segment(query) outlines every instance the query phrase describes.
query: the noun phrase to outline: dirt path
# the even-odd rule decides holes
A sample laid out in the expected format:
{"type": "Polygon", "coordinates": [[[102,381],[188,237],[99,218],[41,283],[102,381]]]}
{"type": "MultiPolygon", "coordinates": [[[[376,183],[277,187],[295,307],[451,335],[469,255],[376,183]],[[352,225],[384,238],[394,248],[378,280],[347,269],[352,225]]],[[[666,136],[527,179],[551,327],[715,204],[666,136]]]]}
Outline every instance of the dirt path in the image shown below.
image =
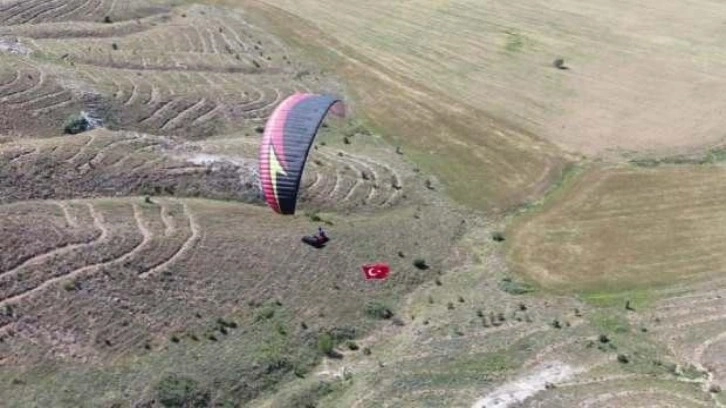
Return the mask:
{"type": "Polygon", "coordinates": [[[515,379],[502,385],[484,397],[476,401],[471,408],[489,408],[494,407],[499,408],[508,407],[521,402],[541,391],[545,390],[547,383],[555,383],[563,381],[569,378],[576,373],[583,371],[581,368],[575,368],[557,361],[553,361],[541,365],[531,371],[531,374],[515,379]]]}
{"type": "Polygon", "coordinates": [[[193,214],[187,204],[183,204],[184,211],[188,218],[191,235],[184,243],[176,253],[166,261],[152,269],[140,275],[141,278],[145,278],[164,269],[176,261],[181,256],[182,256],[192,248],[200,237],[200,228],[193,214]]]}

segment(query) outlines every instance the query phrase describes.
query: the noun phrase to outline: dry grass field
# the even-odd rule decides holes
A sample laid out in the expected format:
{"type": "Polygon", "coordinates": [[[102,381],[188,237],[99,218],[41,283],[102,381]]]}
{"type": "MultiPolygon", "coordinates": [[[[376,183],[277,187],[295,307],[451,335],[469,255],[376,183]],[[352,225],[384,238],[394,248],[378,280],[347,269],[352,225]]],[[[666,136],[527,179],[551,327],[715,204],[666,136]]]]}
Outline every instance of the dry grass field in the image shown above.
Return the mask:
{"type": "Polygon", "coordinates": [[[726,403],[726,300],[722,123],[723,60],[718,50],[726,8],[715,2],[537,2],[289,0],[0,0],[0,407],[444,407],[723,407],[726,403]],[[265,122],[278,103],[296,91],[339,93],[348,101],[350,117],[327,121],[318,134],[303,176],[297,216],[281,217],[265,206],[258,188],[257,157],[265,122]],[[387,282],[365,282],[360,265],[378,261],[390,263],[393,273],[387,282]],[[322,251],[303,245],[299,239],[323,225],[333,240],[322,251]],[[91,128],[68,135],[81,118],[91,128]],[[565,58],[566,70],[552,67],[557,57],[565,58]]]}
{"type": "Polygon", "coordinates": [[[519,219],[512,235],[511,259],[514,267],[549,288],[588,288],[617,290],[654,287],[665,283],[712,279],[723,274],[726,257],[726,232],[722,226],[726,219],[724,200],[725,189],[721,181],[726,174],[726,168],[719,166],[673,166],[646,169],[629,166],[617,168],[592,168],[560,190],[557,196],[532,217],[519,219]]]}
{"type": "Polygon", "coordinates": [[[495,1],[484,4],[474,0],[418,0],[399,2],[376,0],[367,2],[327,0],[262,0],[269,4],[308,20],[322,31],[391,72],[522,127],[569,150],[595,154],[609,149],[658,150],[708,144],[722,139],[723,105],[717,95],[723,94],[726,83],[720,75],[726,61],[717,46],[724,37],[723,18],[726,13],[726,4],[707,0],[685,2],[674,0],[655,0],[635,3],[600,0],[586,3],[570,0],[517,2],[495,1]],[[558,57],[564,58],[569,70],[555,70],[551,64],[558,57]]]}

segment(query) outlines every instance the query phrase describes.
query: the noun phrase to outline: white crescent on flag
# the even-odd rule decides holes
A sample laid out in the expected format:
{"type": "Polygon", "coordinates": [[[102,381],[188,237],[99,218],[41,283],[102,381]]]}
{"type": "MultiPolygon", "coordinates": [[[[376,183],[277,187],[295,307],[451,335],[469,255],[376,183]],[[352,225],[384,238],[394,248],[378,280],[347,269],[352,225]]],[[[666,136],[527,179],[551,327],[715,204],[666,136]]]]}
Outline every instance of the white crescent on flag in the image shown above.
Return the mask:
{"type": "Polygon", "coordinates": [[[366,279],[386,279],[390,270],[388,265],[382,264],[374,264],[372,265],[363,265],[363,271],[365,275],[366,279]]]}

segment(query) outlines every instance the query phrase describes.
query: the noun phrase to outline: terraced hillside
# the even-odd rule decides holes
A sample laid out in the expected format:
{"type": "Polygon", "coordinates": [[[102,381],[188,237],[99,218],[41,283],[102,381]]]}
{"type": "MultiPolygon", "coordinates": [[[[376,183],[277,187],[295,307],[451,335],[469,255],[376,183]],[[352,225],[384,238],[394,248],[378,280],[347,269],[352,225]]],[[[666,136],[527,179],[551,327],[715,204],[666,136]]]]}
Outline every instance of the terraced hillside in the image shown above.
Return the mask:
{"type": "MultiPolygon", "coordinates": [[[[88,390],[94,389],[94,405],[109,401],[105,393],[123,389],[137,400],[143,393],[142,375],[151,381],[166,372],[189,364],[197,353],[223,353],[208,361],[198,362],[188,375],[226,384],[214,391],[241,402],[266,389],[262,384],[248,389],[259,365],[271,364],[274,359],[290,360],[280,370],[282,376],[292,375],[293,363],[301,368],[314,362],[316,350],[303,345],[306,334],[360,320],[366,300],[383,299],[406,292],[411,286],[432,278],[430,273],[415,269],[407,259],[396,257],[396,252],[433,254],[453,237],[427,227],[432,222],[454,235],[461,220],[452,213],[442,213],[439,209],[421,210],[422,221],[411,236],[395,227],[404,219],[414,219],[412,210],[398,210],[376,219],[353,218],[337,223],[335,245],[324,252],[291,243],[313,226],[307,219],[282,220],[263,208],[200,200],[157,199],[149,205],[140,198],[52,201],[42,203],[20,202],[2,207],[3,219],[10,220],[8,239],[13,239],[12,225],[37,225],[20,242],[26,251],[4,260],[0,281],[0,306],[3,311],[0,350],[4,367],[59,363],[51,372],[31,369],[22,373],[0,370],[4,383],[14,374],[27,383],[27,398],[54,401],[63,393],[66,402],[86,399],[88,390]],[[380,257],[389,258],[398,273],[386,287],[373,287],[360,278],[358,264],[380,257]],[[125,361],[130,355],[139,361],[132,366],[110,365],[125,372],[119,380],[102,385],[89,378],[115,360],[125,361]],[[70,395],[48,385],[44,379],[70,370],[75,374],[70,395]],[[232,319],[240,329],[215,330],[216,318],[232,319]],[[260,337],[281,343],[281,348],[264,352],[260,347],[260,337]],[[228,370],[251,370],[242,377],[228,377],[228,370]],[[282,262],[278,253],[269,248],[287,248],[282,262]],[[225,366],[217,363],[223,355],[231,358],[225,366]],[[285,327],[282,335],[268,327],[285,327]],[[53,239],[37,240],[38,234],[48,235],[53,239]],[[90,382],[86,389],[79,381],[81,377],[90,382]],[[84,361],[86,370],[75,366],[84,361]],[[299,328],[302,320],[309,329],[299,328]],[[320,303],[321,295],[330,299],[320,303]]],[[[438,267],[443,259],[429,258],[432,267],[438,267]]],[[[11,400],[21,405],[26,397],[17,396],[11,400]]]]}
{"type": "MultiPolygon", "coordinates": [[[[0,83],[0,100],[7,111],[2,129],[6,133],[57,134],[62,127],[57,124],[74,112],[84,110],[102,120],[111,129],[124,129],[159,135],[172,135],[187,138],[199,138],[235,132],[254,133],[257,127],[262,126],[273,108],[285,97],[296,91],[336,91],[334,85],[308,69],[304,69],[280,41],[245,21],[243,15],[203,6],[193,6],[180,9],[165,7],[141,7],[137,11],[144,14],[132,21],[115,22],[115,17],[109,17],[110,23],[92,14],[69,15],[67,23],[60,19],[51,23],[10,25],[4,27],[2,44],[7,51],[2,60],[2,79],[0,83]],[[35,120],[25,120],[28,112],[35,120]]],[[[35,6],[39,11],[50,9],[53,2],[38,2],[35,6]]]]}
{"type": "Polygon", "coordinates": [[[192,406],[267,407],[398,407],[443,406],[502,407],[623,406],[722,407],[726,348],[723,276],[723,151],[698,149],[717,140],[720,106],[712,97],[722,84],[713,74],[721,64],[703,35],[717,33],[721,6],[697,0],[688,11],[703,24],[680,31],[690,47],[664,29],[683,26],[665,15],[685,13],[676,2],[631,5],[556,3],[534,5],[468,1],[352,2],[266,0],[152,1],[88,0],[0,1],[0,405],[12,407],[149,407],[192,406]],[[297,216],[281,217],[265,206],[258,188],[257,157],[266,119],[281,100],[297,91],[339,93],[349,102],[349,118],[327,121],[318,134],[303,176],[297,216]],[[386,282],[363,280],[361,264],[387,261],[393,272],[386,282]],[[306,246],[300,240],[322,225],[333,239],[323,250],[306,246]],[[570,69],[556,70],[550,63],[562,55],[570,69]],[[660,157],[651,151],[688,150],[681,155],[660,157]],[[680,96],[699,94],[686,104],[680,96]]]}
{"type": "Polygon", "coordinates": [[[66,1],[54,0],[47,1],[33,0],[28,1],[12,0],[4,0],[0,7],[0,23],[4,26],[64,22],[102,21],[107,17],[112,21],[130,19],[157,13],[168,11],[170,2],[161,0],[142,1],[132,0],[128,1],[108,0],[70,0],[66,1]]]}
{"type": "Polygon", "coordinates": [[[280,217],[264,206],[258,193],[257,157],[265,119],[282,99],[296,91],[341,91],[336,82],[302,60],[280,40],[254,25],[242,11],[196,5],[178,6],[169,2],[8,2],[0,8],[0,168],[0,376],[2,406],[133,406],[159,406],[164,382],[181,373],[196,384],[204,400],[240,406],[309,371],[322,359],[318,338],[329,333],[354,339],[378,326],[365,309],[375,301],[386,307],[441,270],[448,251],[466,230],[467,215],[455,209],[441,193],[439,184],[356,119],[327,122],[312,152],[304,177],[298,217],[280,217]],[[384,285],[372,285],[361,278],[360,264],[387,260],[397,273],[384,285]],[[301,244],[300,237],[326,224],[335,241],[322,252],[301,244]],[[63,132],[81,119],[88,129],[74,135],[63,132]],[[416,257],[426,258],[426,269],[412,266],[416,257]]]}
{"type": "Polygon", "coordinates": [[[102,196],[114,196],[134,194],[200,196],[255,202],[259,200],[252,158],[246,163],[234,164],[229,162],[216,165],[210,165],[174,154],[175,143],[171,138],[127,132],[113,132],[99,129],[83,134],[12,143],[5,146],[0,156],[0,189],[3,203],[23,200],[55,198],[59,199],[102,196]]]}

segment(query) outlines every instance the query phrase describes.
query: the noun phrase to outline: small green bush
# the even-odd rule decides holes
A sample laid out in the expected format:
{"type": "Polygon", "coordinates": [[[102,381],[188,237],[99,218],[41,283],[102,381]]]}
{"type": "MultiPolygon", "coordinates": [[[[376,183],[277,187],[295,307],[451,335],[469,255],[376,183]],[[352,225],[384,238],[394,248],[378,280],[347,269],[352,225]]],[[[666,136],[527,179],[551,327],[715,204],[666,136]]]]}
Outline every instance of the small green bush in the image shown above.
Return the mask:
{"type": "Polygon", "coordinates": [[[500,289],[510,294],[515,295],[519,295],[529,293],[535,290],[527,284],[513,281],[511,278],[504,278],[500,283],[500,289]]]}
{"type": "Polygon", "coordinates": [[[84,132],[90,129],[90,124],[86,118],[81,115],[73,115],[67,119],[64,125],[64,133],[67,134],[72,134],[72,135],[84,132]]]}
{"type": "Polygon", "coordinates": [[[505,238],[503,233],[501,232],[494,232],[492,235],[492,239],[496,242],[501,242],[505,241],[505,238]]]}
{"type": "Polygon", "coordinates": [[[366,304],[365,313],[370,317],[381,319],[389,319],[395,315],[390,308],[384,304],[377,302],[370,302],[366,304]]]}
{"type": "Polygon", "coordinates": [[[334,341],[331,335],[327,333],[323,333],[318,339],[318,348],[320,352],[326,355],[332,355],[334,348],[334,341]]]}
{"type": "Polygon", "coordinates": [[[63,284],[63,288],[67,291],[75,291],[79,289],[79,287],[78,282],[74,281],[67,281],[67,282],[63,284]]]}
{"type": "Polygon", "coordinates": [[[429,267],[425,260],[421,258],[418,258],[413,261],[414,268],[415,266],[417,269],[424,270],[428,269],[429,267]]]}
{"type": "Polygon", "coordinates": [[[164,407],[173,408],[180,407],[189,408],[200,408],[209,406],[211,402],[211,396],[209,391],[204,389],[194,380],[190,378],[173,374],[165,377],[157,384],[156,391],[158,400],[164,407]]]}
{"type": "Polygon", "coordinates": [[[273,318],[275,314],[275,309],[271,307],[267,307],[262,310],[256,315],[255,320],[256,321],[268,320],[273,318]]]}

